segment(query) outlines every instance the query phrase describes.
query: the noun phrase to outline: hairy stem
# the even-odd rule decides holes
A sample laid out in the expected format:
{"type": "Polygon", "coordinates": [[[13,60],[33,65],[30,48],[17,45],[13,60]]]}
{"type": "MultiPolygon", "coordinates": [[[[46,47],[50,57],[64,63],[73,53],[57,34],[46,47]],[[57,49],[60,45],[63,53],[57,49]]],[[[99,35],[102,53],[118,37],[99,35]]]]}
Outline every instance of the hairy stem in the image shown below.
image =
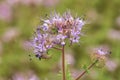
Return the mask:
{"type": "Polygon", "coordinates": [[[61,48],[54,47],[52,48],[59,50],[63,50],[61,48]]]}
{"type": "Polygon", "coordinates": [[[88,69],[84,71],[79,75],[78,76],[75,80],[79,80],[84,74],[85,76],[85,74],[87,71],[88,70],[92,68],[98,61],[98,59],[97,59],[87,68],[88,69]]]}
{"type": "Polygon", "coordinates": [[[64,80],[66,80],[65,73],[65,55],[64,50],[64,46],[62,46],[62,73],[63,77],[62,75],[63,79],[64,80]]]}

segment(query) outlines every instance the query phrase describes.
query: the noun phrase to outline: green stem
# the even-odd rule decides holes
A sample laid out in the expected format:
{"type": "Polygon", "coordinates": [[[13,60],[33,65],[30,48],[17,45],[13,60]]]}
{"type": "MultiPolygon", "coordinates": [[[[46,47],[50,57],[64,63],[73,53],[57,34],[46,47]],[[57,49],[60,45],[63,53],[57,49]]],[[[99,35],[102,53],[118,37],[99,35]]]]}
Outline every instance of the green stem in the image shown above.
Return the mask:
{"type": "Polygon", "coordinates": [[[87,68],[88,69],[84,71],[79,75],[78,76],[75,80],[79,80],[87,71],[88,70],[92,68],[98,61],[98,59],[97,59],[87,68]]]}

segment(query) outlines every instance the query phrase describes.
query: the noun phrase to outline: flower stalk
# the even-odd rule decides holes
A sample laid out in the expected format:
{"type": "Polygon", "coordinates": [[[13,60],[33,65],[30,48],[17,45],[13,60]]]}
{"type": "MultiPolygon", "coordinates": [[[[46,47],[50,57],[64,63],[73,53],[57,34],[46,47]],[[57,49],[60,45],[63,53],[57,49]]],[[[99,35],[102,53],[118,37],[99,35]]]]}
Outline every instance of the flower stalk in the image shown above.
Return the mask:
{"type": "Polygon", "coordinates": [[[89,70],[98,62],[98,59],[97,59],[90,65],[89,66],[87,69],[87,70],[83,71],[79,76],[78,74],[78,77],[74,80],[79,80],[81,77],[85,75],[85,72],[86,74],[88,69],[89,70]]]}
{"type": "Polygon", "coordinates": [[[63,80],[66,80],[65,69],[65,58],[64,47],[66,46],[62,46],[62,74],[63,80]]]}

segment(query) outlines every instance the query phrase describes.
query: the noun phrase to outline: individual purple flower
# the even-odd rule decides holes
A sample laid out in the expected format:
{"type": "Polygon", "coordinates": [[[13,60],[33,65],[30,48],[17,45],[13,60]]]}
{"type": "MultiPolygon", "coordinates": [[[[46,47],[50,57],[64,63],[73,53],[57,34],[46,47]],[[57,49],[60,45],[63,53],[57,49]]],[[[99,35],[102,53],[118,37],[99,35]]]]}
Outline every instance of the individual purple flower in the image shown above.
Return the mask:
{"type": "Polygon", "coordinates": [[[81,30],[82,28],[85,23],[82,19],[77,18],[77,20],[76,18],[74,24],[78,30],[81,30]]]}
{"type": "Polygon", "coordinates": [[[48,24],[44,23],[42,27],[43,31],[47,31],[49,28],[48,24]]]}
{"type": "Polygon", "coordinates": [[[80,31],[74,30],[75,29],[71,30],[71,35],[70,40],[72,43],[79,42],[80,36],[79,37],[80,31]]]}
{"type": "Polygon", "coordinates": [[[63,45],[65,45],[65,40],[67,37],[67,36],[60,34],[56,36],[56,43],[63,45]]]}
{"type": "Polygon", "coordinates": [[[97,52],[97,54],[101,55],[105,55],[107,53],[105,52],[101,49],[98,49],[97,52]]]}
{"type": "Polygon", "coordinates": [[[108,52],[107,50],[101,48],[96,50],[98,51],[96,53],[100,56],[105,56],[111,53],[112,52],[108,52]]]}

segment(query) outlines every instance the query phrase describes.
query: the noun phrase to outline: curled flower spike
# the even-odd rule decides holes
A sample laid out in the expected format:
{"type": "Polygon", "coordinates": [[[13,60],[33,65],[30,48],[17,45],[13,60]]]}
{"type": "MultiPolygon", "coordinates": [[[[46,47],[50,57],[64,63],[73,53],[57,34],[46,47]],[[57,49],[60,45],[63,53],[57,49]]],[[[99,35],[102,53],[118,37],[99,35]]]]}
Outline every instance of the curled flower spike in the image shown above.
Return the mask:
{"type": "Polygon", "coordinates": [[[108,59],[108,55],[112,52],[108,52],[107,50],[100,48],[99,48],[95,50],[91,57],[92,59],[93,60],[91,61],[98,60],[98,63],[95,65],[98,67],[103,67],[104,66],[107,59],[108,59]]]}
{"type": "Polygon", "coordinates": [[[80,38],[81,32],[81,30],[83,26],[85,23],[82,19],[78,18],[74,18],[70,13],[71,12],[67,12],[63,14],[63,16],[61,16],[61,15],[56,13],[53,15],[52,15],[47,19],[43,20],[44,23],[37,28],[36,30],[36,34],[33,40],[33,44],[34,52],[37,56],[35,56],[40,58],[43,54],[45,54],[46,53],[48,49],[50,49],[55,46],[59,45],[60,46],[64,46],[66,44],[66,40],[67,40],[71,43],[78,43],[80,38]]]}
{"type": "Polygon", "coordinates": [[[95,53],[97,58],[107,58],[107,55],[111,53],[107,51],[106,51],[103,49],[97,49],[96,53],[95,53]]]}

